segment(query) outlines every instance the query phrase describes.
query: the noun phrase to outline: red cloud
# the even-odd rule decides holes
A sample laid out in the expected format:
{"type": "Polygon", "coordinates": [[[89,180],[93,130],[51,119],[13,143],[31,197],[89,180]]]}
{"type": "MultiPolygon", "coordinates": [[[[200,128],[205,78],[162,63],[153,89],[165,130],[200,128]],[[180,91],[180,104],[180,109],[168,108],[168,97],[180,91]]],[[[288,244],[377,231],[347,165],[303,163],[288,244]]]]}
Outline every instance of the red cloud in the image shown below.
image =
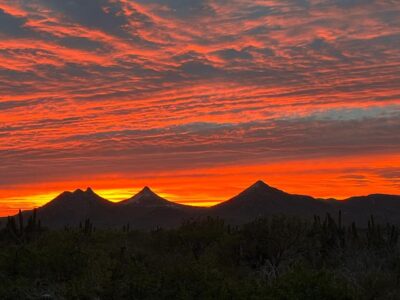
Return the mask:
{"type": "MultiPolygon", "coordinates": [[[[396,158],[400,95],[399,13],[400,9],[388,1],[371,1],[364,5],[344,6],[342,2],[322,1],[305,6],[296,1],[223,1],[193,1],[178,9],[175,1],[130,1],[90,2],[90,6],[73,0],[76,9],[72,10],[59,0],[51,2],[39,0],[34,2],[18,1],[2,1],[0,18],[0,189],[24,186],[24,197],[67,189],[93,179],[98,189],[128,189],[132,178],[139,184],[160,183],[161,190],[171,186],[174,199],[181,201],[187,196],[193,202],[209,196],[218,201],[231,194],[224,192],[229,188],[235,191],[260,177],[271,178],[280,186],[288,185],[295,192],[325,196],[336,195],[337,186],[328,184],[354,167],[352,154],[361,153],[362,170],[353,170],[368,178],[368,186],[360,185],[350,178],[343,196],[371,191],[393,192],[393,180],[377,175],[392,160],[391,167],[400,168],[396,158]],[[308,185],[295,186],[296,172],[286,175],[274,167],[265,172],[269,160],[301,167],[307,175],[308,185]],[[200,181],[197,176],[177,177],[170,182],[156,174],[194,174],[200,169],[211,176],[200,181]],[[118,174],[118,182],[115,186],[98,179],[109,174],[118,174]],[[311,158],[318,160],[318,177],[311,174],[316,165],[303,162],[311,158]],[[217,185],[204,192],[199,189],[208,179],[217,185]],[[56,181],[48,189],[42,186],[52,178],[56,181]],[[327,188],[316,188],[323,177],[327,188]],[[142,170],[149,170],[142,181],[136,174],[144,174],[142,170]],[[238,175],[229,175],[232,168],[238,175]]],[[[18,195],[8,191],[3,198],[15,199],[18,195]]]]}

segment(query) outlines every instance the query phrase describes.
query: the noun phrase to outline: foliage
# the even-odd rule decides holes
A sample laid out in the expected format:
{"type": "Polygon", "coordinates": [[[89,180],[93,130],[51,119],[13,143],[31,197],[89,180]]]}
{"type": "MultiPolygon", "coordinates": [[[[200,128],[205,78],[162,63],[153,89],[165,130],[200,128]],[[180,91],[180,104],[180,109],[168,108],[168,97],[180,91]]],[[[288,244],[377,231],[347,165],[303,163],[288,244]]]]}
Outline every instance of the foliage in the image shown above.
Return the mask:
{"type": "Polygon", "coordinates": [[[376,225],[372,216],[367,229],[358,228],[355,224],[344,226],[341,221],[341,214],[336,219],[329,215],[322,219],[316,216],[313,222],[282,216],[256,220],[242,226],[232,226],[219,219],[208,218],[188,221],[174,229],[156,229],[148,232],[135,230],[127,224],[120,230],[106,230],[96,229],[90,220],[85,220],[75,228],[66,228],[62,230],[49,230],[42,228],[33,214],[26,223],[22,213],[16,218],[10,218],[5,228],[0,231],[0,299],[255,299],[400,299],[400,252],[398,240],[399,228],[392,225],[382,226],[376,225]]]}

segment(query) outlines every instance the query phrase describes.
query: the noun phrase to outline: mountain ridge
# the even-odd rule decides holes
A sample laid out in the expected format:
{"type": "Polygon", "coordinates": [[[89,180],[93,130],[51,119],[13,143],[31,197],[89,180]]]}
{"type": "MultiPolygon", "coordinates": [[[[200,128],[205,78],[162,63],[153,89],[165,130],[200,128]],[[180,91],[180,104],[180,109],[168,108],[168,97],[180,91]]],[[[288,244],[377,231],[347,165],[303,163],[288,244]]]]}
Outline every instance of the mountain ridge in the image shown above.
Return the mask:
{"type": "MultiPolygon", "coordinates": [[[[373,214],[377,217],[377,221],[391,222],[400,224],[400,195],[372,194],[365,196],[358,196],[350,197],[344,200],[328,199],[320,199],[305,195],[291,194],[271,186],[259,180],[240,193],[226,201],[210,207],[199,207],[180,204],[168,200],[153,192],[150,187],[146,186],[140,191],[128,199],[114,203],[98,195],[89,187],[85,190],[78,189],[72,192],[68,191],[63,192],[51,201],[38,208],[38,216],[42,219],[44,224],[50,227],[73,226],[85,219],[90,219],[100,227],[114,227],[129,223],[138,228],[171,227],[179,225],[183,220],[205,216],[221,217],[232,223],[242,223],[256,218],[279,214],[304,217],[308,218],[314,215],[334,214],[341,210],[345,219],[349,221],[365,222],[373,214]]],[[[33,211],[25,211],[24,214],[29,214],[33,211]]]]}
{"type": "Polygon", "coordinates": [[[118,202],[119,205],[132,205],[153,206],[155,207],[160,206],[181,206],[181,204],[175,203],[164,198],[160,196],[154,192],[147,186],[146,185],[143,189],[133,196],[131,198],[118,202]]]}

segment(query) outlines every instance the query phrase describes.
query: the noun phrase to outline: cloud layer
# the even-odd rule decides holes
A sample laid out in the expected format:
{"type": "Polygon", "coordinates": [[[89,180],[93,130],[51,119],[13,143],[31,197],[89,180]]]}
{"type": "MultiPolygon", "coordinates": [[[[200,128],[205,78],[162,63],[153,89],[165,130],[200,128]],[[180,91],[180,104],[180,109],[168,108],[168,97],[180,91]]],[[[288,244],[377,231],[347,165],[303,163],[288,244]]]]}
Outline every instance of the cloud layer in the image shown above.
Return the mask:
{"type": "Polygon", "coordinates": [[[143,178],[157,185],[167,184],[160,174],[186,174],[185,180],[176,175],[172,194],[178,201],[190,197],[198,199],[210,196],[200,193],[199,174],[210,175],[208,170],[219,170],[225,176],[211,192],[222,197],[262,177],[267,181],[275,176],[264,170],[273,164],[291,162],[293,166],[303,165],[306,169],[281,176],[274,181],[284,188],[300,174],[313,181],[314,166],[305,162],[317,160],[327,176],[325,182],[311,182],[328,186],[335,180],[345,182],[347,193],[338,193],[335,187],[323,191],[293,185],[293,191],[324,196],[345,196],[355,192],[395,192],[399,190],[400,104],[400,5],[394,0],[345,1],[339,0],[230,0],[138,0],[1,0],[0,5],[0,189],[3,199],[17,196],[16,192],[39,193],[52,192],[66,182],[95,184],[106,189],[103,177],[117,176],[119,181],[114,188],[123,188],[142,183],[143,178]],[[233,179],[223,172],[233,167],[239,175],[233,179]],[[364,156],[359,169],[350,163],[364,156]],[[58,183],[52,190],[43,186],[58,183]],[[185,181],[186,190],[176,187],[185,181]],[[341,172],[334,168],[333,162],[341,166],[341,172]]]}

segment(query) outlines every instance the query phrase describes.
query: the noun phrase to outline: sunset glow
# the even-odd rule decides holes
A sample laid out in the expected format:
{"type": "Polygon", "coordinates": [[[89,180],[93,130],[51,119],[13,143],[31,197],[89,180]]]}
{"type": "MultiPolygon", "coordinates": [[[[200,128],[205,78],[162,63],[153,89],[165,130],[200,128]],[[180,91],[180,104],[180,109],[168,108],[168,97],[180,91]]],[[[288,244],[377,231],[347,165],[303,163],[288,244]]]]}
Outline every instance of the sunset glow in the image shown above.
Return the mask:
{"type": "Polygon", "coordinates": [[[400,5],[390,0],[369,1],[319,0],[231,0],[162,1],[158,0],[0,0],[0,216],[43,205],[63,191],[91,186],[100,196],[115,202],[129,198],[147,185],[166,199],[189,205],[210,206],[232,197],[259,179],[288,192],[326,198],[339,198],[376,193],[400,194],[400,17],[400,5]]]}

